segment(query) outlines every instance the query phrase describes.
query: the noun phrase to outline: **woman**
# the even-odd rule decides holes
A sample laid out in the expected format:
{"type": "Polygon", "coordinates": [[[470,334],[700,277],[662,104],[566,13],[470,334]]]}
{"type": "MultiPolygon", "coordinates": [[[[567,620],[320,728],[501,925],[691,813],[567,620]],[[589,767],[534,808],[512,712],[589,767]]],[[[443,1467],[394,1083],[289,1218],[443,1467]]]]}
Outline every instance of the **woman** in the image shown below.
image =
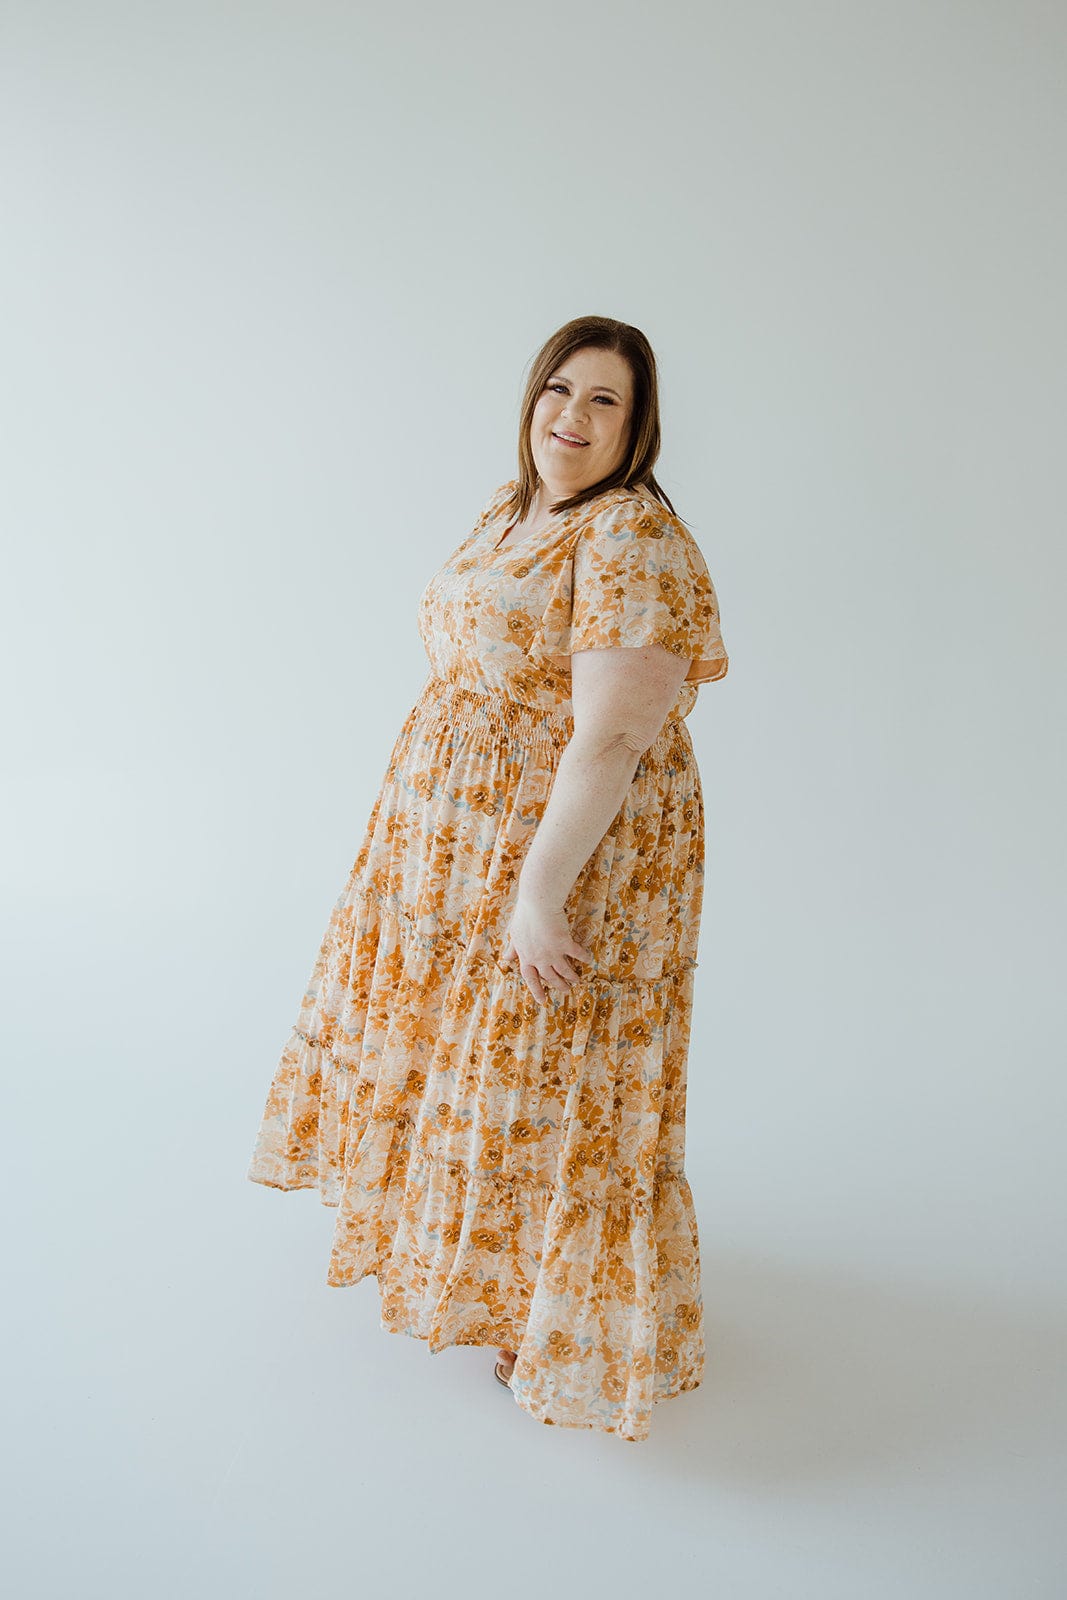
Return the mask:
{"type": "Polygon", "coordinates": [[[660,444],[655,356],[640,331],[610,318],[580,317],[557,331],[535,358],[521,409],[518,476],[493,492],[473,529],[422,591],[417,616],[431,671],[400,731],[356,861],[333,911],[299,1014],[271,1086],[247,1177],[284,1190],[313,1187],[338,1210],[327,1282],[338,1286],[377,1276],[383,1329],[426,1339],[432,1353],[455,1343],[498,1347],[497,1375],[527,1413],[547,1424],[596,1428],[632,1441],[648,1437],[653,1403],[701,1383],[705,1355],[697,1223],[683,1163],[686,1069],[704,868],[702,788],[685,719],[702,684],[727,673],[715,591],[701,552],[652,475],[660,444]]]}

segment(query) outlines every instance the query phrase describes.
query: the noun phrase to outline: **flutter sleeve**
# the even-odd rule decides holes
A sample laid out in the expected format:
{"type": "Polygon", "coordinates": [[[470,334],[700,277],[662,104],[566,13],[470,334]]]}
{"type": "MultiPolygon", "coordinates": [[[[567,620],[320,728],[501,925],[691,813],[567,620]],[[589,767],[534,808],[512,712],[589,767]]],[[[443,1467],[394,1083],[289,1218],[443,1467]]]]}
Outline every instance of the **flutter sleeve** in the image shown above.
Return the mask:
{"type": "Polygon", "coordinates": [[[718,600],[703,554],[685,525],[661,504],[630,497],[604,505],[580,528],[566,569],[540,622],[531,653],[569,670],[569,656],[578,650],[640,646],[655,643],[691,662],[685,682],[712,682],[725,676],[729,661],[721,633],[718,600]]]}

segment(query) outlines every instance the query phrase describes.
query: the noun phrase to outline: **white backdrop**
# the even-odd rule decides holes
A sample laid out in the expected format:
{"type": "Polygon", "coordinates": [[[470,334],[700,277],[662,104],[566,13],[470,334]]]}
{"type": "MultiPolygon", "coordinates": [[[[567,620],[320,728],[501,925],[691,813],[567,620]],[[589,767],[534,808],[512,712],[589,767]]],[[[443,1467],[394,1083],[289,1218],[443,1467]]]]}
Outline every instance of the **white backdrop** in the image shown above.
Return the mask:
{"type": "Polygon", "coordinates": [[[2,17],[4,678],[7,1269],[8,1557],[19,1598],[326,1593],[572,1595],[698,1584],[731,1600],[1062,1596],[1064,1406],[1064,834],[1065,10],[1036,0],[607,4],[63,3],[4,0],[2,17]],[[560,322],[591,311],[637,323],[661,361],[665,444],[656,472],[701,545],[718,590],[731,672],[702,693],[690,719],[707,804],[707,876],[689,1090],[688,1168],[701,1226],[709,1357],[703,1388],[658,1409],[646,1444],[533,1426],[492,1379],[492,1354],[384,1336],[373,1278],[340,1292],[325,1285],[333,1212],[244,1179],[262,1104],[331,909],[357,851],[393,740],[427,670],[414,618],[419,591],[514,465],[525,364],[560,322]]]}

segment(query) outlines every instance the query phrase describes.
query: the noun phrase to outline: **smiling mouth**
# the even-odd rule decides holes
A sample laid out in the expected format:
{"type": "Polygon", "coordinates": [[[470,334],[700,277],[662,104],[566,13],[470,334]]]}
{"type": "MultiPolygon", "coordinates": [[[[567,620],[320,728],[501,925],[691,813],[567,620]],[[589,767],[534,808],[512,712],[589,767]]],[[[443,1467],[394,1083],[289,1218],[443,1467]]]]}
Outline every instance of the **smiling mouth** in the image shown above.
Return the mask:
{"type": "Polygon", "coordinates": [[[563,443],[572,447],[584,447],[589,443],[577,436],[570,436],[562,435],[553,431],[552,437],[563,443]]]}

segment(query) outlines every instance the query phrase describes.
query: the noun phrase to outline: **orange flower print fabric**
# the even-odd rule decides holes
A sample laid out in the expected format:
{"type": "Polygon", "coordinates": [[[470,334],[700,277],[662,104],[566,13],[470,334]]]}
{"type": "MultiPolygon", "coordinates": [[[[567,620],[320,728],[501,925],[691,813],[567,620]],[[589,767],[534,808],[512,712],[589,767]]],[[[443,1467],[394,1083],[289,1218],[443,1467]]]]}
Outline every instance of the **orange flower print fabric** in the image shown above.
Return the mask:
{"type": "MultiPolygon", "coordinates": [[[[685,686],[724,677],[728,664],[720,630],[717,597],[700,550],[680,522],[666,514],[662,506],[636,510],[628,496],[605,506],[575,543],[572,560],[565,564],[530,651],[536,659],[558,662],[581,649],[633,647],[654,643],[691,660],[685,686]]],[[[697,695],[685,687],[672,715],[687,715],[697,695]]]]}
{"type": "Polygon", "coordinates": [[[701,1383],[705,1354],[698,1229],[684,1164],[687,1064],[704,873],[704,814],[699,773],[685,720],[701,685],[727,673],[717,600],[701,551],[679,518],[635,490],[607,490],[533,535],[501,547],[514,479],[493,493],[469,534],[426,584],[416,618],[431,671],[398,734],[355,862],[334,905],[300,1008],[270,1085],[247,1177],[282,1190],[313,1188],[336,1213],[327,1282],[339,1286],[377,1277],[382,1329],[425,1339],[433,1352],[458,1343],[517,1350],[511,1385],[516,1404],[542,1423],[596,1429],[630,1441],[648,1438],[654,1403],[701,1383]],[[574,985],[537,1003],[517,970],[500,964],[522,866],[573,728],[569,660],[573,651],[658,642],[693,663],[659,735],[642,757],[620,810],[575,882],[565,909],[575,938],[594,954],[574,985]]]}

